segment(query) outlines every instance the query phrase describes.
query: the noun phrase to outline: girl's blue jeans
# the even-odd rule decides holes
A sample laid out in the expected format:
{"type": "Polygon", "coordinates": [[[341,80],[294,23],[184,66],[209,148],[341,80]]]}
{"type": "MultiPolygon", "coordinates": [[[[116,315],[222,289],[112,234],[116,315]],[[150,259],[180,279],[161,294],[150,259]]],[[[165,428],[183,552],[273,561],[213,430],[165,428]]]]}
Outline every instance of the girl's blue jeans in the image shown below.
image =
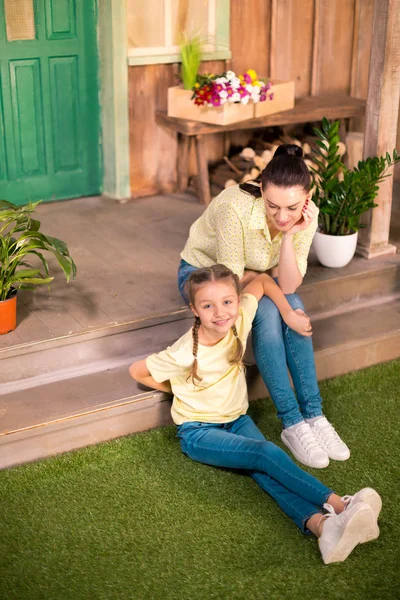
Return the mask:
{"type": "Polygon", "coordinates": [[[197,422],[187,422],[177,428],[183,453],[195,461],[214,466],[245,470],[263,490],[268,493],[303,532],[310,533],[305,524],[311,516],[320,512],[323,505],[333,492],[314,477],[298,467],[286,453],[272,442],[267,441],[250,417],[244,414],[234,421],[220,424],[197,422]]]}
{"type": "MultiPolygon", "coordinates": [[[[252,347],[258,369],[276,407],[278,416],[286,428],[305,419],[323,415],[322,402],[316,375],[313,347],[311,337],[304,337],[292,330],[284,323],[276,306],[268,297],[264,297],[260,300],[252,329],[252,347]],[[296,392],[297,398],[291,386],[288,371],[288,367],[290,372],[296,392]]],[[[178,286],[183,299],[188,303],[184,287],[189,275],[197,268],[181,260],[178,272],[178,286]]],[[[285,296],[293,309],[304,309],[302,302],[297,294],[290,294],[285,296]]]]}

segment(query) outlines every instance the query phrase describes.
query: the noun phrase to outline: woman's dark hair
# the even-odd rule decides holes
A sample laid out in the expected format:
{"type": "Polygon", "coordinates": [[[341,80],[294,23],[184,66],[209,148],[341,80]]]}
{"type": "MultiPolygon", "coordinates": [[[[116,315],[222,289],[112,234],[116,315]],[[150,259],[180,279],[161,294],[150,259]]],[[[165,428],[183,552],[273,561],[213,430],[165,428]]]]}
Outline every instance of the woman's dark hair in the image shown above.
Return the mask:
{"type": "MultiPolygon", "coordinates": [[[[185,286],[188,294],[191,306],[194,306],[196,293],[199,288],[206,283],[217,281],[226,280],[231,281],[237,294],[240,295],[240,285],[238,276],[232,272],[229,268],[221,264],[216,264],[209,267],[205,267],[192,272],[185,286]]],[[[196,316],[192,331],[193,342],[192,351],[194,359],[191,369],[186,381],[192,380],[194,386],[203,379],[197,374],[198,361],[197,357],[198,351],[198,330],[201,324],[200,318],[196,316]]],[[[242,359],[244,351],[243,345],[240,339],[235,324],[231,328],[236,340],[236,347],[232,357],[231,356],[230,364],[236,365],[240,368],[242,364],[242,359]]]]}
{"type": "Polygon", "coordinates": [[[262,190],[265,190],[269,184],[279,187],[302,187],[307,194],[311,186],[311,176],[303,157],[302,147],[294,144],[282,144],[276,150],[272,159],[255,181],[255,183],[261,183],[261,187],[254,185],[249,182],[240,184],[240,189],[256,197],[262,197],[262,190]]]}

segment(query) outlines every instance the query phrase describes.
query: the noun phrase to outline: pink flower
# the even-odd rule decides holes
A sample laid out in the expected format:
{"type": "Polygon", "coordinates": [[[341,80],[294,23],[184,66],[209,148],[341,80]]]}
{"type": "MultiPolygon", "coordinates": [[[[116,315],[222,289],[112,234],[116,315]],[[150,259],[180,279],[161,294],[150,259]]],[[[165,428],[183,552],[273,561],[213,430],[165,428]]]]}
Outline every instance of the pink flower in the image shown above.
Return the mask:
{"type": "Polygon", "coordinates": [[[246,72],[243,76],[244,81],[248,84],[251,84],[252,82],[250,75],[247,73],[246,72]]]}
{"type": "Polygon", "coordinates": [[[268,96],[269,100],[273,100],[274,96],[274,93],[270,93],[268,96]]]}

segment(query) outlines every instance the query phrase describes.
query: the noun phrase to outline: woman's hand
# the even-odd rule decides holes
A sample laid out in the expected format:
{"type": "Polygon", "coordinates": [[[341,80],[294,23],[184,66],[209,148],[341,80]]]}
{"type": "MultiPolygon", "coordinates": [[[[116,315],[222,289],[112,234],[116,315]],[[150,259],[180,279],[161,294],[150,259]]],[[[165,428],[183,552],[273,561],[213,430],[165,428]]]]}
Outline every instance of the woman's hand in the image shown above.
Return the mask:
{"type": "Polygon", "coordinates": [[[291,229],[290,229],[283,235],[288,236],[293,235],[301,231],[306,230],[313,221],[315,217],[316,211],[316,206],[311,199],[307,200],[302,210],[302,216],[299,221],[296,222],[291,229]]]}
{"type": "Polygon", "coordinates": [[[286,324],[292,329],[301,335],[307,337],[312,335],[312,328],[310,320],[308,316],[300,309],[296,309],[290,311],[282,317],[286,324]]]}

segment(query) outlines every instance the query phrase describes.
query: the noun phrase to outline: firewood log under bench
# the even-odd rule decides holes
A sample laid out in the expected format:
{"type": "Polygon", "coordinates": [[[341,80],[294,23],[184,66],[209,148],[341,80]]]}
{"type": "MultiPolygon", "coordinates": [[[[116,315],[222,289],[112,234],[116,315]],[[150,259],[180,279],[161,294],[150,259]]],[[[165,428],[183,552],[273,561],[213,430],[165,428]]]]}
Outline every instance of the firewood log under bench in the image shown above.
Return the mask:
{"type": "Polygon", "coordinates": [[[363,116],[365,112],[366,101],[345,95],[332,94],[328,96],[309,96],[297,99],[293,109],[259,118],[255,118],[223,126],[207,124],[202,122],[168,116],[166,111],[156,111],[156,120],[158,124],[174,132],[178,137],[177,170],[177,192],[183,192],[188,188],[189,174],[189,154],[191,143],[195,144],[197,167],[198,174],[197,179],[198,199],[200,203],[206,206],[210,203],[211,197],[205,139],[208,134],[223,133],[242,130],[260,129],[265,127],[290,125],[321,121],[323,117],[330,119],[341,119],[341,138],[345,143],[346,127],[345,119],[363,116]]]}

